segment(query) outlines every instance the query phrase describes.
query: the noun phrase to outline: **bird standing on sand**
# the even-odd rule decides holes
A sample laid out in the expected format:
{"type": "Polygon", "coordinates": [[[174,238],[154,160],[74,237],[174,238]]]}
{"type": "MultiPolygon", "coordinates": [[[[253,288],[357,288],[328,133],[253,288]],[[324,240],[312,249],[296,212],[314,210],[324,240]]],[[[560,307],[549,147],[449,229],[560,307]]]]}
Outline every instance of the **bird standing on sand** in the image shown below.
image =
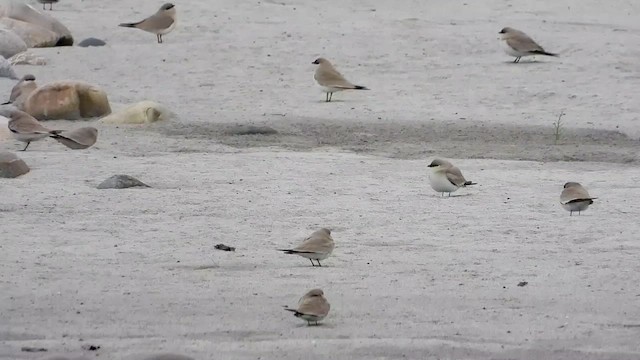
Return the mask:
{"type": "Polygon", "coordinates": [[[50,10],[52,10],[52,7],[53,3],[56,3],[60,0],[38,0],[39,3],[43,4],[43,10],[45,10],[45,5],[48,4],[50,5],[50,10]]]}
{"type": "Polygon", "coordinates": [[[471,185],[476,185],[476,183],[466,180],[462,174],[459,168],[456,167],[448,161],[441,159],[434,159],[429,166],[433,171],[429,177],[431,187],[436,191],[442,193],[442,197],[447,192],[451,197],[451,193],[457,191],[459,188],[471,185]]]}
{"type": "Polygon", "coordinates": [[[26,151],[31,142],[40,140],[47,137],[58,134],[62,130],[51,130],[40,124],[37,120],[27,113],[14,109],[4,109],[0,111],[0,115],[4,116],[10,119],[8,123],[8,128],[10,131],[12,137],[19,141],[28,143],[22,151],[26,151]]]}
{"type": "Polygon", "coordinates": [[[283,251],[287,254],[295,254],[310,259],[312,266],[316,266],[313,260],[317,260],[318,266],[321,266],[320,261],[326,259],[332,252],[335,246],[335,244],[331,236],[331,231],[326,228],[322,228],[314,232],[308,237],[298,246],[292,249],[278,249],[279,251],[283,251]]]}
{"type": "Polygon", "coordinates": [[[10,96],[9,100],[1,105],[13,104],[17,107],[20,107],[20,105],[27,97],[31,92],[37,88],[37,85],[35,81],[35,76],[31,74],[28,74],[23,76],[21,80],[13,87],[10,96]]]}
{"type": "Polygon", "coordinates": [[[557,57],[557,54],[547,52],[543,48],[527,35],[523,32],[509,27],[505,27],[500,32],[504,50],[509,55],[515,57],[514,63],[518,63],[522,56],[543,55],[557,57]]]}
{"type": "Polygon", "coordinates": [[[570,212],[571,217],[573,212],[577,211],[579,215],[583,211],[587,209],[589,205],[593,204],[595,197],[591,197],[587,191],[580,183],[574,182],[568,182],[564,184],[563,190],[560,197],[562,207],[566,210],[570,212]]]}
{"type": "Polygon", "coordinates": [[[162,36],[172,31],[176,24],[176,12],[175,5],[170,3],[164,3],[155,14],[141,21],[134,23],[122,23],[118,26],[125,27],[137,28],[157,35],[157,39],[158,43],[163,43],[162,36]]]}
{"type": "Polygon", "coordinates": [[[77,129],[69,131],[64,131],[50,136],[67,147],[74,150],[81,149],[85,149],[95,144],[97,140],[98,130],[93,127],[82,127],[77,129]]]}
{"type": "Polygon", "coordinates": [[[321,57],[315,60],[312,64],[319,65],[315,71],[314,78],[326,94],[326,98],[325,102],[330,102],[332,98],[332,93],[345,90],[370,90],[363,86],[355,85],[345,79],[333,66],[327,59],[321,57]]]}
{"type": "Polygon", "coordinates": [[[327,316],[330,309],[330,304],[326,299],[322,290],[320,289],[313,289],[309,291],[299,300],[297,309],[284,308],[285,310],[293,312],[295,317],[305,320],[310,327],[312,321],[316,325],[327,316]]]}

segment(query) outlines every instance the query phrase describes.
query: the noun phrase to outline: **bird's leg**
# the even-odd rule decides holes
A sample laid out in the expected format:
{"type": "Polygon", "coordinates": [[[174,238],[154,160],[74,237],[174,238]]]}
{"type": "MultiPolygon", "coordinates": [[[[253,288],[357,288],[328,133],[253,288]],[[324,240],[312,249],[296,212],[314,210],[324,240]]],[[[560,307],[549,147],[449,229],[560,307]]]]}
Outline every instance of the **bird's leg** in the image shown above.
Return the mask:
{"type": "Polygon", "coordinates": [[[329,95],[329,103],[332,99],[333,92],[330,92],[329,95]]]}
{"type": "Polygon", "coordinates": [[[322,265],[321,265],[319,260],[317,258],[316,260],[317,262],[319,267],[322,267],[322,265]]]}
{"type": "Polygon", "coordinates": [[[312,259],[308,259],[311,261],[312,265],[312,266],[316,266],[315,265],[312,259]]]}
{"type": "Polygon", "coordinates": [[[308,325],[309,326],[311,326],[311,322],[308,320],[307,319],[308,325]]]}
{"type": "Polygon", "coordinates": [[[570,216],[572,216],[573,211],[570,211],[570,216]]]}
{"type": "Polygon", "coordinates": [[[46,6],[45,8],[46,5],[43,1],[43,10],[46,10],[46,6]]]}
{"type": "Polygon", "coordinates": [[[50,11],[52,11],[52,7],[53,3],[50,3],[50,11]]]}
{"type": "Polygon", "coordinates": [[[318,326],[318,322],[316,320],[315,322],[315,326],[318,326]]]}
{"type": "Polygon", "coordinates": [[[30,142],[27,142],[27,144],[24,149],[20,150],[22,151],[26,151],[26,150],[30,144],[30,142]]]}

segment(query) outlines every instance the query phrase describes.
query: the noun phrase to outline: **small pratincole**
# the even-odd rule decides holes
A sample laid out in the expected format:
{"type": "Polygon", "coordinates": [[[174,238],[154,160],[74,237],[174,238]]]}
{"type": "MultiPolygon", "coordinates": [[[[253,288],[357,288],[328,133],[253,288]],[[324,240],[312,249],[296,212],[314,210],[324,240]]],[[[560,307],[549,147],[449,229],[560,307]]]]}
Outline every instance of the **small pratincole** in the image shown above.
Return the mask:
{"type": "Polygon", "coordinates": [[[585,188],[580,183],[574,182],[568,182],[564,184],[563,190],[560,196],[560,201],[563,208],[570,212],[570,216],[572,216],[573,212],[577,211],[579,215],[589,207],[592,203],[593,205],[595,197],[591,197],[585,188]]]}
{"type": "Polygon", "coordinates": [[[158,43],[163,43],[162,35],[169,33],[176,27],[176,10],[174,4],[168,3],[164,3],[155,14],[141,21],[134,23],[122,23],[118,26],[124,27],[128,27],[140,29],[152,33],[156,34],[158,43]]]}
{"type": "Polygon", "coordinates": [[[8,128],[12,137],[17,140],[26,143],[26,146],[20,151],[26,151],[31,142],[40,140],[53,135],[60,134],[61,130],[51,130],[41,125],[39,121],[27,113],[16,109],[0,109],[0,115],[4,116],[10,119],[8,123],[8,128]]]}
{"type": "Polygon", "coordinates": [[[326,94],[326,98],[325,102],[330,102],[332,98],[332,93],[345,90],[370,90],[363,86],[355,85],[345,79],[333,66],[327,59],[320,57],[315,60],[312,64],[319,65],[314,74],[314,78],[318,84],[322,87],[322,89],[326,94]]]}
{"type": "Polygon", "coordinates": [[[321,266],[320,261],[326,259],[332,252],[335,246],[335,244],[331,236],[331,231],[326,228],[322,228],[314,232],[308,237],[298,246],[292,249],[278,249],[278,251],[283,251],[287,254],[295,254],[310,259],[312,266],[316,266],[313,260],[317,260],[318,266],[321,266]]]}
{"type": "Polygon", "coordinates": [[[557,57],[557,54],[547,52],[531,38],[523,32],[509,27],[505,27],[500,32],[504,50],[509,55],[515,57],[514,63],[518,63],[522,56],[543,55],[557,57]]]}
{"type": "Polygon", "coordinates": [[[285,310],[293,312],[295,317],[305,320],[309,326],[313,323],[316,325],[327,316],[331,306],[324,296],[323,290],[319,289],[313,289],[309,291],[299,300],[297,309],[284,308],[285,310]]]}
{"type": "Polygon", "coordinates": [[[451,193],[457,191],[459,188],[478,184],[471,181],[467,181],[462,174],[459,168],[456,167],[448,161],[441,159],[434,159],[428,167],[432,168],[432,172],[429,177],[431,187],[437,192],[440,192],[443,197],[446,192],[451,197],[451,193]]]}
{"type": "Polygon", "coordinates": [[[34,75],[28,74],[23,76],[19,82],[13,87],[10,96],[9,100],[1,105],[13,104],[19,109],[21,105],[26,99],[37,87],[36,79],[34,75]]]}

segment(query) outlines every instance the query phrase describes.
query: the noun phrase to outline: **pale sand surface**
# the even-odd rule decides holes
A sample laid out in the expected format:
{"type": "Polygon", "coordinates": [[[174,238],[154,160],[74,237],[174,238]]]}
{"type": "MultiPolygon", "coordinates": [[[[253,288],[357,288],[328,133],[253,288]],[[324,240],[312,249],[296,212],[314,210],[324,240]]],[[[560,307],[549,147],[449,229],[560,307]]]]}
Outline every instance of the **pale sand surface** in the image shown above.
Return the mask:
{"type": "MultiPolygon", "coordinates": [[[[178,4],[180,26],[158,46],[152,34],[114,27],[118,22],[140,20],[161,5],[153,1],[132,1],[61,1],[52,13],[70,27],[77,41],[90,36],[105,38],[108,47],[29,50],[49,59],[48,66],[16,66],[18,74],[34,73],[40,83],[62,79],[83,80],[105,88],[116,108],[145,99],[158,101],[179,114],[175,121],[143,127],[111,126],[90,122],[100,130],[98,144],[85,151],[70,151],[51,139],[35,143],[21,156],[33,171],[15,180],[0,180],[0,359],[34,359],[44,355],[20,352],[22,346],[45,347],[52,353],[80,354],[83,343],[102,346],[91,358],[124,360],[143,353],[174,351],[202,359],[636,359],[640,357],[640,245],[637,238],[640,190],[638,61],[638,2],[617,0],[606,6],[596,1],[487,1],[466,3],[446,1],[294,1],[270,2],[194,1],[178,4]],[[497,32],[506,24],[523,29],[549,50],[565,55],[513,66],[497,45],[497,32]],[[347,78],[374,90],[335,94],[336,103],[326,104],[312,80],[312,62],[319,54],[332,59],[347,78]],[[450,158],[476,185],[443,199],[428,187],[426,165],[435,155],[450,158]],[[306,259],[274,251],[294,244],[319,227],[332,227],[337,249],[322,268],[313,268],[306,259]],[[321,327],[309,327],[283,310],[312,287],[322,287],[333,308],[321,327]],[[598,200],[582,216],[571,216],[559,206],[559,194],[565,181],[580,181],[598,200]],[[101,180],[118,173],[129,174],[154,187],[150,189],[96,190],[101,180]],[[273,136],[229,136],[225,131],[237,124],[267,124],[281,132],[273,136]],[[567,128],[559,145],[554,145],[551,124],[563,109],[567,128]],[[238,248],[232,254],[212,249],[219,242],[238,248]]],[[[48,121],[49,128],[74,128],[88,122],[48,121]]],[[[0,143],[0,149],[15,151],[24,145],[10,140],[0,143]]],[[[0,78],[0,93],[8,95],[13,82],[0,78]]]]}

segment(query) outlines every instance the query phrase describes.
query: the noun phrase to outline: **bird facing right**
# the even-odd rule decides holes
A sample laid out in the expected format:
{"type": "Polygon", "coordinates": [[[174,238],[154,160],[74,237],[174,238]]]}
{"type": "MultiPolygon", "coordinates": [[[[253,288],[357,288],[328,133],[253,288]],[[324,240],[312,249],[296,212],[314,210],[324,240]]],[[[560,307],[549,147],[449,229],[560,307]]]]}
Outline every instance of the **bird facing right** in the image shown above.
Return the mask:
{"type": "Polygon", "coordinates": [[[522,56],[544,55],[557,57],[559,55],[547,52],[543,48],[527,35],[523,32],[509,27],[505,27],[498,33],[500,34],[504,50],[508,55],[515,57],[514,63],[518,63],[522,56]]]}
{"type": "Polygon", "coordinates": [[[158,43],[163,43],[162,35],[166,34],[172,31],[176,24],[176,12],[175,5],[170,3],[164,3],[155,14],[141,21],[133,23],[122,23],[118,26],[125,27],[137,28],[152,33],[156,34],[158,43]]]}
{"type": "Polygon", "coordinates": [[[327,59],[320,57],[311,63],[318,65],[314,75],[314,78],[326,94],[325,102],[330,102],[333,94],[335,92],[346,90],[370,90],[363,86],[355,85],[344,78],[341,73],[339,73],[327,59]]]}
{"type": "Polygon", "coordinates": [[[577,211],[580,216],[581,212],[586,210],[594,201],[595,197],[591,197],[587,191],[580,183],[574,182],[568,182],[564,184],[563,190],[560,196],[560,200],[562,207],[566,210],[570,212],[570,216],[572,216],[573,212],[577,211]]]}
{"type": "Polygon", "coordinates": [[[323,290],[319,289],[313,289],[309,291],[299,300],[297,309],[284,308],[285,310],[293,312],[295,317],[305,320],[310,327],[312,321],[316,325],[327,316],[330,309],[330,304],[324,296],[323,290]]]}
{"type": "Polygon", "coordinates": [[[459,188],[478,184],[471,181],[467,181],[462,174],[459,168],[455,167],[453,164],[446,160],[440,159],[434,159],[428,166],[433,170],[429,177],[431,187],[436,191],[442,193],[442,197],[446,192],[451,197],[451,193],[457,191],[459,188]]]}
{"type": "Polygon", "coordinates": [[[331,231],[326,228],[321,228],[313,233],[303,241],[303,243],[292,249],[278,249],[279,251],[283,251],[287,254],[295,254],[307,258],[311,261],[312,266],[316,266],[312,260],[316,260],[319,266],[321,266],[320,261],[326,259],[332,252],[335,246],[335,244],[331,236],[331,231]]]}

